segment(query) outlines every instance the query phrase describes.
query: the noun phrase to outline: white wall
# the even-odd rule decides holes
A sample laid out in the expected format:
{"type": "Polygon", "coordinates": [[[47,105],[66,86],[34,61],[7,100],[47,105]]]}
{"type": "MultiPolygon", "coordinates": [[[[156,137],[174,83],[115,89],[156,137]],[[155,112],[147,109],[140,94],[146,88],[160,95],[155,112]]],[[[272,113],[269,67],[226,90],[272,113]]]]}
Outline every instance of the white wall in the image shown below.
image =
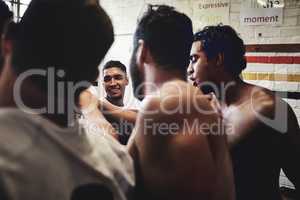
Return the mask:
{"type": "MultiPolygon", "coordinates": [[[[246,44],[269,43],[300,43],[300,0],[285,0],[285,4],[283,20],[283,24],[279,25],[266,27],[267,26],[244,26],[240,25],[239,20],[241,4],[241,0],[230,0],[230,17],[229,24],[231,25],[240,33],[246,44]],[[261,36],[257,35],[261,32],[261,36]]],[[[200,29],[197,17],[198,16],[196,12],[200,11],[194,8],[203,0],[101,0],[101,4],[106,10],[111,17],[115,26],[115,30],[117,37],[122,37],[122,34],[132,34],[134,31],[137,19],[145,10],[148,3],[155,4],[165,4],[173,6],[178,10],[187,14],[194,22],[194,30],[200,29]]]]}
{"type": "MultiPolygon", "coordinates": [[[[114,26],[116,36],[115,39],[115,43],[106,57],[104,62],[111,59],[115,59],[119,60],[128,66],[132,48],[132,36],[135,30],[137,20],[146,9],[148,3],[155,4],[165,4],[173,6],[178,10],[187,14],[195,22],[197,22],[197,16],[194,7],[203,0],[100,0],[100,2],[112,19],[114,26]]],[[[230,7],[229,24],[233,26],[240,34],[246,44],[296,43],[300,43],[300,0],[285,0],[285,4],[283,20],[283,24],[275,26],[246,26],[240,25],[239,18],[240,14],[241,2],[243,0],[230,0],[230,7]]],[[[127,100],[132,98],[131,86],[129,86],[126,97],[127,100]]],[[[194,23],[194,31],[200,28],[198,23],[194,23]]],[[[300,88],[297,84],[297,91],[300,91],[300,88]]],[[[97,88],[102,92],[101,88],[97,88]]],[[[299,68],[300,66],[294,66],[299,68]]]]}

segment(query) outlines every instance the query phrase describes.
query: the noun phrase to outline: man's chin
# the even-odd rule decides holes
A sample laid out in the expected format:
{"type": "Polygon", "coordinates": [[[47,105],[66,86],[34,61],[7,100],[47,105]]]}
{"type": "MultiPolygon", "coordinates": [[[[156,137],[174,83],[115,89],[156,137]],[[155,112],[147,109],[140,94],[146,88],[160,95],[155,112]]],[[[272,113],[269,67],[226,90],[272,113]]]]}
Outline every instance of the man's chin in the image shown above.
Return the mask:
{"type": "Polygon", "coordinates": [[[203,93],[206,94],[215,93],[216,91],[215,90],[212,86],[204,85],[205,86],[201,86],[197,87],[200,88],[203,93]]]}
{"type": "Polygon", "coordinates": [[[216,92],[213,86],[212,86],[208,84],[197,82],[199,83],[193,82],[193,86],[198,88],[199,89],[205,94],[209,94],[213,92],[213,93],[216,92]]]}
{"type": "Polygon", "coordinates": [[[110,94],[110,96],[109,94],[110,98],[114,99],[118,99],[122,98],[122,95],[118,94],[110,94]]]}

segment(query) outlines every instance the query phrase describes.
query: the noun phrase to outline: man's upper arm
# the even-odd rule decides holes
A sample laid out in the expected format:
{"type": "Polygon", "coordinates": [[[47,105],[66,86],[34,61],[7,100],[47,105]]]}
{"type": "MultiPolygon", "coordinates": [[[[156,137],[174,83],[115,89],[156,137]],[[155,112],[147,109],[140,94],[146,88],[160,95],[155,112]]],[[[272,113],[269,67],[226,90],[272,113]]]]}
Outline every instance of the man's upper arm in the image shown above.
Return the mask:
{"type": "Polygon", "coordinates": [[[248,137],[255,130],[260,126],[264,124],[263,123],[260,118],[261,117],[268,119],[272,119],[274,115],[275,105],[274,96],[266,94],[264,91],[258,91],[256,95],[252,96],[250,100],[245,102],[241,105],[235,108],[235,109],[226,121],[227,140],[230,148],[232,148],[241,141],[248,137]]]}
{"type": "Polygon", "coordinates": [[[291,108],[289,106],[288,111],[288,132],[282,136],[283,138],[283,145],[282,149],[283,153],[282,158],[283,170],[289,179],[295,186],[298,191],[298,196],[300,197],[299,191],[300,189],[300,159],[299,161],[300,155],[300,132],[298,123],[295,115],[291,108]]]}
{"type": "Polygon", "coordinates": [[[79,104],[82,109],[86,109],[87,108],[93,104],[93,98],[94,98],[92,94],[92,93],[86,90],[87,91],[84,91],[80,94],[79,99],[79,104]]]}

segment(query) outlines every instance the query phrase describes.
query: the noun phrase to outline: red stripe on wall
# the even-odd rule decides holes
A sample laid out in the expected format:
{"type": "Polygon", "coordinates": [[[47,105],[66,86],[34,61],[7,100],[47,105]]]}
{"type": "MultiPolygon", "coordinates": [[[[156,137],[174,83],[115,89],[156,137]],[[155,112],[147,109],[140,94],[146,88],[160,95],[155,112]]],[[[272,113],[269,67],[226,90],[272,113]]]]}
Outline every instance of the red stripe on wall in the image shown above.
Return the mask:
{"type": "Polygon", "coordinates": [[[247,62],[250,63],[269,63],[269,57],[263,56],[258,56],[260,57],[256,56],[247,56],[247,62]]]}
{"type": "Polygon", "coordinates": [[[293,59],[294,57],[281,56],[277,56],[275,57],[270,57],[270,63],[277,64],[291,64],[295,63],[292,61],[295,59],[293,59]]]}
{"type": "Polygon", "coordinates": [[[294,63],[296,64],[300,64],[300,57],[294,57],[294,63]]]}
{"type": "Polygon", "coordinates": [[[250,63],[263,63],[280,64],[300,64],[300,57],[290,56],[247,56],[247,62],[250,63]]]}

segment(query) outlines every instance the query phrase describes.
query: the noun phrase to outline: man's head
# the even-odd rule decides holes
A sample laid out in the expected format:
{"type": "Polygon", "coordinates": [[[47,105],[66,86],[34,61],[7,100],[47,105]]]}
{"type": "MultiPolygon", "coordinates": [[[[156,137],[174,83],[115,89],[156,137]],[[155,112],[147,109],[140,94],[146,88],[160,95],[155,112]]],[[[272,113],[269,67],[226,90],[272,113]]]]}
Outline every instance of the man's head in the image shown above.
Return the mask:
{"type": "Polygon", "coordinates": [[[113,61],[113,60],[106,63],[103,68],[103,85],[107,94],[107,97],[111,99],[123,99],[126,86],[128,85],[128,81],[126,69],[126,66],[119,61],[113,61]]]}
{"type": "Polygon", "coordinates": [[[190,64],[188,70],[188,74],[190,79],[194,84],[198,86],[202,83],[206,85],[204,82],[211,82],[215,84],[219,84],[224,80],[225,76],[229,76],[234,79],[238,78],[242,70],[246,68],[245,47],[243,42],[234,29],[229,26],[217,25],[219,26],[208,26],[194,35],[194,42],[192,46],[191,54],[190,59],[190,64]]]}
{"type": "MultiPolygon", "coordinates": [[[[100,6],[97,0],[32,0],[27,9],[19,25],[14,48],[12,61],[14,72],[18,75],[23,72],[33,69],[46,70],[50,67],[55,68],[55,83],[59,81],[70,82],[74,84],[85,82],[92,82],[96,80],[99,74],[98,67],[114,40],[113,29],[110,19],[105,12],[100,6]],[[63,73],[56,77],[58,70],[63,70],[63,73]]],[[[47,92],[47,77],[40,76],[38,77],[31,77],[35,84],[40,87],[43,92],[47,92]]]]}
{"type": "Polygon", "coordinates": [[[7,23],[11,20],[12,20],[13,14],[9,9],[9,8],[4,1],[0,0],[0,73],[3,63],[3,57],[1,49],[2,49],[2,38],[4,29],[7,23]]]}
{"type": "Polygon", "coordinates": [[[192,23],[189,17],[182,13],[175,11],[174,8],[168,6],[162,5],[157,6],[149,5],[148,11],[144,15],[139,21],[137,27],[134,37],[134,51],[132,56],[130,69],[133,81],[134,93],[136,97],[144,95],[142,93],[143,89],[138,87],[144,82],[143,73],[143,69],[148,56],[152,59],[156,67],[162,70],[173,72],[180,72],[185,75],[189,60],[189,54],[192,43],[193,37],[192,23]]]}

